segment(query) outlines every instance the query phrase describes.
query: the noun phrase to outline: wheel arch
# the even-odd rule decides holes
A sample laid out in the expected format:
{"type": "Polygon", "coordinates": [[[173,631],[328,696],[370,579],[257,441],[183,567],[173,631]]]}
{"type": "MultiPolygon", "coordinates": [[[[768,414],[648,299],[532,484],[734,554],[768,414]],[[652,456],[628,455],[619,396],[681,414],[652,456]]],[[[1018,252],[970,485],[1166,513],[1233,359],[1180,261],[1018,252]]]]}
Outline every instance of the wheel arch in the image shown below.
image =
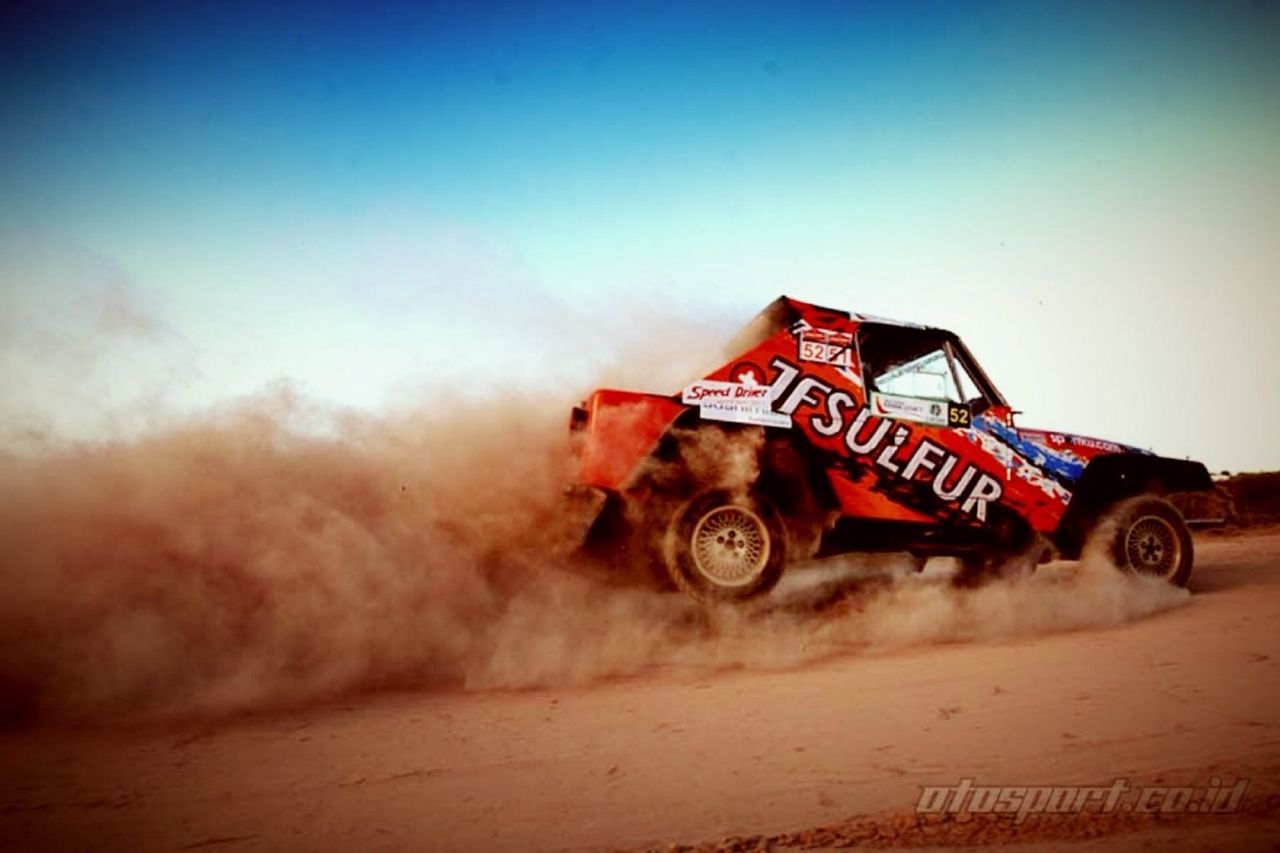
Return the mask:
{"type": "Polygon", "coordinates": [[[1074,559],[1080,555],[1086,536],[1097,520],[1111,507],[1120,501],[1143,494],[1165,496],[1178,492],[1212,491],[1213,483],[1205,466],[1198,462],[1134,453],[1105,454],[1091,460],[1073,489],[1072,498],[1053,536],[1055,543],[1064,556],[1074,559]]]}
{"type": "Polygon", "coordinates": [[[650,458],[651,464],[637,484],[642,486],[638,491],[629,491],[628,497],[644,500],[652,489],[681,492],[691,495],[701,489],[717,484],[698,482],[689,471],[671,471],[671,464],[680,460],[682,435],[705,429],[714,429],[730,434],[753,430],[762,431],[763,439],[757,455],[758,474],[749,487],[769,500],[782,517],[795,555],[811,556],[817,549],[823,527],[837,504],[822,453],[811,445],[799,430],[784,428],[701,420],[696,410],[689,410],[675,419],[661,437],[650,458]]]}

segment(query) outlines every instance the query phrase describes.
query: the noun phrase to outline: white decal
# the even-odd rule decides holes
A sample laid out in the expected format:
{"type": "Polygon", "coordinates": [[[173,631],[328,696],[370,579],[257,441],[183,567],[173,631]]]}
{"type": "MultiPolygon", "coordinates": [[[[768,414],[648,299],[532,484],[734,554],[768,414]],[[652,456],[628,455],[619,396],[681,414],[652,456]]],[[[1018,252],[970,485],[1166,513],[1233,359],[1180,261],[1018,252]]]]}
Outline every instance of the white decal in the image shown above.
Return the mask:
{"type": "Polygon", "coordinates": [[[874,414],[936,426],[947,426],[947,406],[940,402],[916,398],[874,393],[872,397],[874,414]]]}
{"type": "Polygon", "coordinates": [[[1110,441],[1080,436],[1068,436],[1067,439],[1071,444],[1079,446],[1113,453],[1122,452],[1123,448],[1119,445],[1110,441]]]}
{"type": "Polygon", "coordinates": [[[682,393],[682,402],[688,405],[698,405],[700,417],[708,420],[788,428],[792,425],[792,418],[787,414],[771,411],[772,387],[749,383],[741,383],[712,380],[699,380],[686,387],[682,393]]]}
{"type": "Polygon", "coordinates": [[[682,402],[689,405],[700,404],[710,401],[732,401],[754,403],[760,408],[768,409],[771,398],[771,387],[752,383],[743,383],[713,380],[698,380],[685,388],[682,393],[682,402]]]}
{"type": "Polygon", "coordinates": [[[847,368],[853,365],[853,333],[813,328],[804,328],[797,331],[798,351],[799,361],[829,364],[847,368]]]}
{"type": "Polygon", "coordinates": [[[792,427],[792,418],[787,415],[732,402],[713,401],[702,403],[699,408],[700,417],[709,420],[774,427],[788,428],[792,427]]]}

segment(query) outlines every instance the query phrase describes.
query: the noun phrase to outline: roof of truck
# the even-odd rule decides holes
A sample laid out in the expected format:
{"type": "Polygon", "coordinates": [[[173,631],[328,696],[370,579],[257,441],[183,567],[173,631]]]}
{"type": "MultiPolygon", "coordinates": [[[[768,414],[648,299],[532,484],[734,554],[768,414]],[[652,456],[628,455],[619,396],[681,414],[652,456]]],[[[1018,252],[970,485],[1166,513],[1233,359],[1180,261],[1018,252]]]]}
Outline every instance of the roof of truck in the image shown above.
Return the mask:
{"type": "Polygon", "coordinates": [[[850,311],[812,304],[784,295],[765,308],[763,314],[779,309],[793,312],[797,319],[804,319],[812,324],[814,319],[825,320],[831,317],[841,318],[847,322],[858,323],[864,322],[913,328],[942,330],[915,322],[893,319],[871,314],[850,311]]]}
{"type": "Polygon", "coordinates": [[[852,332],[865,323],[933,331],[955,341],[957,336],[946,330],[917,323],[890,319],[820,306],[786,296],[781,296],[768,305],[736,334],[727,345],[726,358],[748,349],[783,328],[794,329],[798,323],[803,323],[812,328],[852,332]]]}

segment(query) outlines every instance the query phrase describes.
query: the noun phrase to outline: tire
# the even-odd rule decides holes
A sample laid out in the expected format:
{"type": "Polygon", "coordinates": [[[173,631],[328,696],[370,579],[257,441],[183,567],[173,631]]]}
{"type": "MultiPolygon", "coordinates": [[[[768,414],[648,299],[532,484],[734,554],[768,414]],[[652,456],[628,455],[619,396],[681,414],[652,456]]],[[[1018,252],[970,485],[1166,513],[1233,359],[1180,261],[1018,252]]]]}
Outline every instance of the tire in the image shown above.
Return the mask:
{"type": "Polygon", "coordinates": [[[663,556],[668,573],[678,588],[700,601],[743,601],[763,595],[776,585],[786,565],[787,534],[780,515],[768,500],[758,494],[736,495],[716,488],[697,494],[674,514],[668,528],[663,556]]]}
{"type": "Polygon", "coordinates": [[[1160,578],[1178,586],[1186,587],[1192,570],[1194,557],[1191,534],[1183,518],[1176,508],[1166,500],[1152,495],[1142,495],[1119,503],[1103,519],[1115,524],[1109,550],[1111,557],[1119,568],[1144,576],[1160,578]]]}

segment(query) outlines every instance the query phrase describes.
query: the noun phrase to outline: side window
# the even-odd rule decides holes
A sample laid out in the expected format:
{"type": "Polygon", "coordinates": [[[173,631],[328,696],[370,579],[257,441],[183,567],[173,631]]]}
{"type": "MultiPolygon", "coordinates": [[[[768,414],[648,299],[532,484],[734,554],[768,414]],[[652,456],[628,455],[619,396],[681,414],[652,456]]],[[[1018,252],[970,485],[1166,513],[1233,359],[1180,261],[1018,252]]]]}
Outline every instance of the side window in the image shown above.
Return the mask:
{"type": "Polygon", "coordinates": [[[956,427],[968,427],[973,415],[980,413],[989,405],[979,383],[964,362],[964,355],[952,345],[949,336],[936,330],[878,324],[865,324],[858,338],[858,352],[868,390],[887,397],[880,404],[900,418],[956,427]],[[910,398],[919,402],[893,398],[910,398]]]}
{"type": "Polygon", "coordinates": [[[889,368],[873,376],[874,388],[882,393],[936,400],[946,400],[957,403],[963,402],[946,353],[943,349],[938,349],[889,368]]]}

